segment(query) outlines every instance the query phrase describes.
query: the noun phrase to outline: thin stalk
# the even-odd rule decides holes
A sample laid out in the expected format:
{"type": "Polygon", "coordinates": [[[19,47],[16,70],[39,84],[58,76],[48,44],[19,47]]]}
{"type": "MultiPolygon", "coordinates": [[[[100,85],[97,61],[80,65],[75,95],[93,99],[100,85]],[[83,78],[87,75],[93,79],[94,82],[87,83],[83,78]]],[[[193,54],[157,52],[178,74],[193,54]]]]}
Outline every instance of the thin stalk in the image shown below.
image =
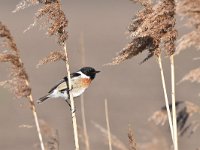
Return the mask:
{"type": "Polygon", "coordinates": [[[160,54],[158,57],[158,61],[160,70],[162,83],[164,95],[166,108],[167,110],[168,119],[171,133],[171,135],[173,143],[174,143],[174,139],[173,126],[172,121],[171,114],[169,106],[169,102],[167,94],[166,86],[164,74],[163,69],[161,58],[160,54]]]}
{"type": "Polygon", "coordinates": [[[107,126],[108,140],[109,146],[109,150],[112,150],[112,142],[111,135],[109,122],[108,109],[107,99],[105,99],[105,108],[106,122],[107,126]]]}
{"type": "MultiPolygon", "coordinates": [[[[28,96],[29,102],[30,102],[31,108],[33,114],[36,127],[40,143],[41,150],[45,150],[45,148],[42,136],[41,131],[39,124],[38,116],[37,115],[35,106],[32,94],[28,96]]],[[[26,83],[29,87],[29,84],[28,80],[26,80],[26,83]]]]}
{"type": "MultiPolygon", "coordinates": [[[[79,150],[79,146],[78,135],[77,124],[75,112],[75,108],[73,96],[70,90],[69,91],[69,95],[71,107],[72,121],[74,135],[75,149],[75,150],[79,150]]],[[[66,44],[65,42],[63,47],[65,52],[66,60],[66,67],[67,71],[68,83],[69,89],[72,89],[72,87],[70,73],[69,61],[68,56],[66,45],[66,44]]]]}
{"type": "MultiPolygon", "coordinates": [[[[84,135],[84,139],[86,150],[90,150],[89,136],[88,135],[86,121],[85,111],[84,102],[84,94],[82,94],[81,97],[81,111],[82,119],[83,129],[84,135]]],[[[85,53],[84,42],[83,33],[81,33],[80,38],[80,45],[81,49],[80,47],[81,56],[81,60],[82,66],[85,66],[85,53]]]]}
{"type": "Polygon", "coordinates": [[[177,128],[177,122],[176,117],[177,119],[176,114],[176,107],[175,102],[176,104],[175,97],[175,76],[174,61],[174,55],[172,55],[170,56],[171,72],[171,88],[172,92],[171,90],[172,104],[172,111],[173,125],[174,141],[174,150],[178,150],[178,143],[177,128]]]}
{"type": "Polygon", "coordinates": [[[85,113],[84,102],[84,95],[81,95],[81,107],[82,121],[83,125],[84,139],[86,150],[90,150],[89,136],[88,135],[86,121],[85,113]]]}

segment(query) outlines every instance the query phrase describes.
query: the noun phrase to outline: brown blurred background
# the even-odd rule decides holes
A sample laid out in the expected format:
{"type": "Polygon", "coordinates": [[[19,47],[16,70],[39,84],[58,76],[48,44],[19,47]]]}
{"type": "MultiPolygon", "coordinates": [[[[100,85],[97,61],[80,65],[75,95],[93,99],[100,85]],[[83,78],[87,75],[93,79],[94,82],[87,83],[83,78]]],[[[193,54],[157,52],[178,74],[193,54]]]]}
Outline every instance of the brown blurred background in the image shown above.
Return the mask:
{"type": "MultiPolygon", "coordinates": [[[[103,64],[110,62],[117,52],[121,50],[128,41],[125,31],[133,15],[139,10],[139,6],[127,0],[103,0],[99,1],[87,0],[63,1],[63,8],[69,21],[69,25],[68,29],[69,33],[68,45],[70,61],[71,71],[76,71],[83,66],[81,65],[80,44],[80,35],[83,34],[84,39],[86,62],[87,66],[91,66],[102,72],[97,76],[91,86],[85,93],[85,104],[86,116],[91,148],[97,150],[108,149],[105,140],[100,132],[90,121],[94,121],[106,128],[104,105],[104,98],[108,99],[109,114],[111,130],[118,138],[128,146],[128,139],[127,135],[128,129],[128,124],[131,124],[134,130],[136,140],[138,144],[144,144],[157,143],[157,149],[170,149],[171,142],[168,126],[158,127],[146,120],[150,116],[164,104],[164,100],[158,64],[154,58],[141,65],[138,63],[145,57],[145,53],[117,66],[107,66],[103,67],[103,64]]],[[[55,38],[50,38],[45,35],[45,31],[36,27],[25,33],[22,32],[33,22],[33,16],[38,7],[31,7],[17,13],[12,13],[16,5],[20,1],[16,0],[9,1],[7,0],[1,0],[0,5],[0,21],[7,25],[14,37],[18,47],[21,51],[21,55],[30,79],[34,98],[36,99],[44,95],[57,82],[66,75],[66,70],[63,62],[48,64],[36,69],[36,65],[40,59],[48,55],[50,51],[58,49],[55,38]]],[[[10,92],[6,89],[0,87],[0,150],[33,150],[37,149],[38,138],[35,129],[19,128],[22,124],[34,125],[34,123],[31,111],[26,107],[28,103],[25,99],[19,100],[14,99],[10,92]]],[[[59,131],[60,150],[72,150],[74,145],[70,110],[65,102],[59,99],[54,99],[37,106],[39,118],[44,119],[50,126],[59,131]]],[[[176,80],[179,81],[190,69],[199,67],[199,61],[193,61],[192,59],[200,54],[193,49],[191,49],[176,56],[176,80]]],[[[185,82],[176,86],[177,100],[188,100],[200,105],[198,94],[199,90],[199,85],[185,82]]],[[[191,150],[199,147],[199,140],[200,130],[190,137],[184,136],[179,139],[180,150],[191,150]]],[[[165,56],[164,63],[167,85],[170,86],[170,76],[169,60],[165,56]]],[[[0,64],[0,80],[7,79],[8,65],[0,64]]],[[[80,102],[80,98],[76,98],[76,104],[78,125],[82,127],[80,102]]],[[[177,24],[177,29],[180,31],[179,36],[185,30],[182,22],[177,24]]],[[[84,149],[82,143],[80,149],[84,149]]],[[[156,146],[152,149],[156,150],[156,146]]]]}

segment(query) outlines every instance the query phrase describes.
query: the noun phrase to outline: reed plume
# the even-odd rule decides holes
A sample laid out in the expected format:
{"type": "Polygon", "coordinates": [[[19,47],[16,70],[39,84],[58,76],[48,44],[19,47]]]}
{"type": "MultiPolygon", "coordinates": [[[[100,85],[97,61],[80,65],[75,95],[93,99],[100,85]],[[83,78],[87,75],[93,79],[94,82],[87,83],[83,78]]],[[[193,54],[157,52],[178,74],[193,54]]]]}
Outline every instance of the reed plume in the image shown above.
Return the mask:
{"type": "Polygon", "coordinates": [[[180,83],[184,81],[188,81],[200,83],[200,68],[195,68],[197,69],[193,69],[182,78],[181,81],[178,82],[180,83]]]}
{"type": "Polygon", "coordinates": [[[65,62],[66,61],[66,57],[64,52],[60,50],[61,51],[56,50],[58,51],[54,51],[50,52],[50,54],[44,58],[43,58],[38,62],[37,67],[38,68],[42,65],[52,62],[60,61],[61,60],[65,62]]]}
{"type": "Polygon", "coordinates": [[[179,39],[176,53],[178,54],[183,50],[187,48],[194,47],[197,49],[200,49],[200,35],[199,37],[200,29],[200,9],[199,11],[200,0],[179,0],[177,4],[177,13],[181,16],[185,18],[186,18],[187,23],[186,24],[188,28],[193,29],[192,31],[184,35],[179,39]]]}
{"type": "Polygon", "coordinates": [[[133,130],[131,126],[129,125],[128,137],[129,141],[129,150],[137,150],[136,146],[136,142],[133,130]]]}
{"type": "Polygon", "coordinates": [[[125,48],[121,50],[118,54],[113,60],[111,64],[118,64],[137,55],[142,52],[147,51],[148,51],[148,55],[147,56],[142,62],[144,62],[150,58],[155,55],[159,55],[161,49],[165,49],[166,53],[170,56],[174,53],[175,49],[174,43],[176,39],[177,33],[176,29],[174,28],[175,24],[175,4],[174,0],[163,0],[161,1],[157,4],[153,5],[151,1],[138,0],[133,2],[139,2],[144,8],[143,10],[139,11],[133,19],[128,28],[129,35],[131,40],[130,41],[125,48]]]}
{"type": "MultiPolygon", "coordinates": [[[[183,50],[187,49],[188,48],[194,48],[199,50],[200,48],[200,10],[198,6],[200,5],[200,0],[182,0],[178,2],[177,7],[177,13],[181,16],[186,19],[187,23],[186,24],[189,29],[192,29],[192,31],[187,33],[181,37],[178,41],[177,51],[176,54],[178,54],[183,50]]],[[[196,82],[199,83],[200,81],[200,68],[195,68],[197,69],[193,69],[183,77],[179,83],[183,82],[188,80],[192,82],[196,82]]]]}
{"type": "Polygon", "coordinates": [[[1,82],[1,85],[9,87],[17,98],[21,98],[23,97],[28,99],[30,104],[30,108],[31,108],[33,114],[36,127],[40,142],[41,149],[44,150],[44,145],[40,128],[37,115],[35,106],[33,98],[31,92],[30,81],[29,83],[28,75],[25,70],[24,65],[20,57],[19,50],[10,32],[7,27],[0,22],[0,37],[3,38],[4,42],[6,46],[9,50],[3,51],[5,52],[0,53],[0,62],[6,62],[11,64],[10,79],[6,81],[1,82]]]}

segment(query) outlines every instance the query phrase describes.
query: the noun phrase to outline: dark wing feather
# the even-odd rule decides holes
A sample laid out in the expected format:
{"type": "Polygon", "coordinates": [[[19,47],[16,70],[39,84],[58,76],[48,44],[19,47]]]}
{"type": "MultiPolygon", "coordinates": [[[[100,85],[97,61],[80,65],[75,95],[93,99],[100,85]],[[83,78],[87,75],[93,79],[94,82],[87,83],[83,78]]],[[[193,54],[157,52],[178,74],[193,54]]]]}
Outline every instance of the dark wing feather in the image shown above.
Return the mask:
{"type": "MultiPolygon", "coordinates": [[[[68,80],[67,76],[66,78],[65,76],[62,80],[61,79],[59,83],[58,83],[53,87],[52,87],[48,93],[50,93],[54,90],[61,84],[64,82],[67,82],[68,80]]],[[[75,73],[70,74],[70,76],[71,78],[80,76],[81,74],[75,72],[75,73]]],[[[66,88],[64,89],[62,89],[64,90],[68,89],[66,88]]],[[[61,90],[61,91],[62,91],[62,90],[61,90]]]]}
{"type": "Polygon", "coordinates": [[[69,76],[72,78],[73,77],[77,77],[81,75],[82,74],[80,74],[76,72],[74,73],[73,73],[69,76]]]}
{"type": "Polygon", "coordinates": [[[65,81],[64,77],[63,79],[58,82],[60,83],[58,83],[53,87],[50,89],[48,93],[50,93],[58,87],[61,83],[65,82],[65,81]]]}

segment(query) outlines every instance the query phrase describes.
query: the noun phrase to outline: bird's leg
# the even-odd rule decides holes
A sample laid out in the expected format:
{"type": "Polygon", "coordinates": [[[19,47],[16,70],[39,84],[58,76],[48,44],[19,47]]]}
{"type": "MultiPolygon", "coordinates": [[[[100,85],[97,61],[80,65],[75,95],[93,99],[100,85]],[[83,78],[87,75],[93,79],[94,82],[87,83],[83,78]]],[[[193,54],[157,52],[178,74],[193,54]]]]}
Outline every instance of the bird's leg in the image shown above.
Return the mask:
{"type": "Polygon", "coordinates": [[[71,110],[71,104],[70,103],[66,98],[65,100],[70,108],[71,110]]]}
{"type": "Polygon", "coordinates": [[[66,99],[65,100],[69,106],[71,111],[72,111],[73,114],[76,110],[77,109],[72,110],[70,102],[66,99]]]}
{"type": "Polygon", "coordinates": [[[73,86],[71,86],[71,89],[66,90],[68,91],[68,95],[70,91],[71,92],[73,90],[73,86]]]}

